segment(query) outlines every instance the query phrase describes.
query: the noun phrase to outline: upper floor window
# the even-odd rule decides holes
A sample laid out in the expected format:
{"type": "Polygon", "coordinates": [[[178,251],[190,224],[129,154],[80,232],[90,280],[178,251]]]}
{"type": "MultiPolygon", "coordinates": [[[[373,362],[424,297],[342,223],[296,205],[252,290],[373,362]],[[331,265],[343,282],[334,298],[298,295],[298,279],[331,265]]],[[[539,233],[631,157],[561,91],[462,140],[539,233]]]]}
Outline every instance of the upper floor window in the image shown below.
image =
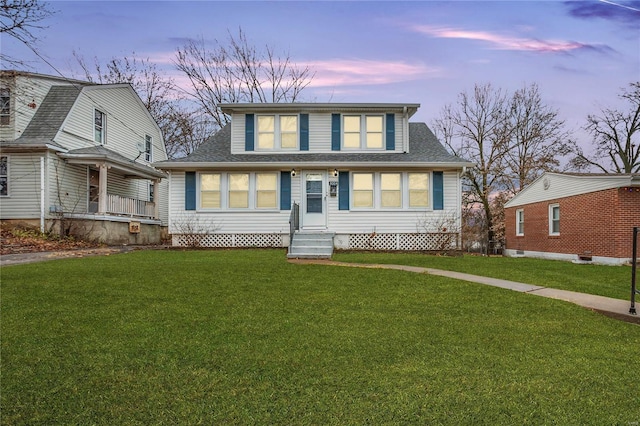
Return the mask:
{"type": "Polygon", "coordinates": [[[384,141],[383,134],[384,128],[382,115],[345,115],[343,118],[344,131],[343,132],[343,148],[354,149],[364,148],[369,149],[384,149],[384,141]]]}
{"type": "Polygon", "coordinates": [[[0,125],[10,125],[10,88],[0,88],[0,125]]]}
{"type": "Polygon", "coordinates": [[[523,209],[519,209],[517,210],[516,211],[516,235],[520,236],[524,235],[524,211],[523,209]]]}
{"type": "Polygon", "coordinates": [[[257,149],[260,150],[296,149],[298,145],[298,117],[295,115],[261,115],[257,117],[257,149]]]}
{"type": "Polygon", "coordinates": [[[560,208],[559,204],[550,204],[549,207],[549,235],[560,235],[560,208]]]}
{"type": "Polygon", "coordinates": [[[144,152],[146,161],[151,162],[152,160],[152,137],[149,135],[145,135],[145,150],[144,152]]]}
{"type": "Polygon", "coordinates": [[[8,194],[8,156],[0,156],[0,196],[7,196],[8,194]]]}
{"type": "Polygon", "coordinates": [[[101,144],[105,144],[105,130],[106,118],[104,113],[96,109],[94,111],[94,141],[101,144]]]}

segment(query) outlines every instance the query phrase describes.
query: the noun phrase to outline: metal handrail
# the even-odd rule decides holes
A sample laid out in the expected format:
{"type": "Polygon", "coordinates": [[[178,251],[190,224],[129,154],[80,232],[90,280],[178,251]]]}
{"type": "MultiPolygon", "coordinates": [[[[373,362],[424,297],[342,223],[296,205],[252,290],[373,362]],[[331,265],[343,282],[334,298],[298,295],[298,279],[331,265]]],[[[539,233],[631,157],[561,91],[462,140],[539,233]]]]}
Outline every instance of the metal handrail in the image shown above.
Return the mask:
{"type": "Polygon", "coordinates": [[[291,248],[292,244],[293,236],[296,230],[299,230],[299,203],[293,202],[290,215],[289,222],[290,227],[289,242],[289,246],[288,251],[291,252],[291,248]]]}

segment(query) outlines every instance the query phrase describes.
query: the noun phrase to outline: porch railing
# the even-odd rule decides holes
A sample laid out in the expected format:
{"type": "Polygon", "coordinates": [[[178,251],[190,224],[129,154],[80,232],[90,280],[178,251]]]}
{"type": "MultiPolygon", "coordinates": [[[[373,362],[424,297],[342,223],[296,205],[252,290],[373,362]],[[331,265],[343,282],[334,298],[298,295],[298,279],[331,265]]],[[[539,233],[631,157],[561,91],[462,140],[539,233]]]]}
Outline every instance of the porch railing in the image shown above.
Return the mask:
{"type": "Polygon", "coordinates": [[[154,202],[145,201],[117,195],[109,194],[107,196],[107,213],[121,215],[143,217],[154,218],[155,212],[155,206],[154,202]]]}
{"type": "Polygon", "coordinates": [[[299,204],[295,202],[292,205],[289,222],[290,226],[289,253],[291,250],[293,236],[296,230],[299,230],[299,204]]]}

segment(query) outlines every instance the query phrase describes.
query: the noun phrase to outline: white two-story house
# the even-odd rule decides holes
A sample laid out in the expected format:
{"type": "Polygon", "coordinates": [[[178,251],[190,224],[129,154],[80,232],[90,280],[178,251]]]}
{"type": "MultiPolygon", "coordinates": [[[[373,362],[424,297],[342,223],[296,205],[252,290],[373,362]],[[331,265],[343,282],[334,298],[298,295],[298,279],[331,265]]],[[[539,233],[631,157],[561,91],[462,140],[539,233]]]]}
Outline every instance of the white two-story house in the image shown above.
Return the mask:
{"type": "Polygon", "coordinates": [[[409,119],[418,110],[419,104],[371,103],[324,103],[250,104],[224,104],[221,109],[230,116],[232,121],[186,158],[154,163],[170,175],[169,225],[174,245],[197,245],[213,247],[289,247],[290,257],[313,257],[330,255],[332,249],[415,250],[449,250],[457,247],[461,225],[461,174],[471,163],[448,153],[425,123],[409,123],[409,119]],[[320,247],[324,244],[329,246],[328,252],[320,247]]]}
{"type": "Polygon", "coordinates": [[[131,86],[127,84],[100,85],[57,77],[25,72],[2,70],[0,76],[0,219],[29,223],[46,232],[55,232],[112,244],[135,244],[158,243],[168,222],[168,184],[165,173],[153,167],[151,162],[167,160],[163,138],[159,128],[131,86]]]}

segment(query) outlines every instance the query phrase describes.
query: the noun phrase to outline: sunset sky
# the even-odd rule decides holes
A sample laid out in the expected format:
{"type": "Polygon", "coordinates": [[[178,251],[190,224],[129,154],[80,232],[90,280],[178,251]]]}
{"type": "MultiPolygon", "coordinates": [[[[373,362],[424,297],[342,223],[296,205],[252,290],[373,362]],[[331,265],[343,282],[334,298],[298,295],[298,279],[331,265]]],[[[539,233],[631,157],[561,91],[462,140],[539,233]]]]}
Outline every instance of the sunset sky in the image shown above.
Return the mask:
{"type": "MultiPolygon", "coordinates": [[[[157,63],[179,82],[184,80],[173,65],[176,49],[190,39],[225,40],[229,31],[236,36],[240,26],[252,45],[270,45],[279,53],[289,55],[294,63],[308,66],[316,73],[312,83],[304,92],[304,101],[327,102],[419,102],[422,106],[412,120],[432,123],[446,104],[455,103],[459,92],[472,90],[475,83],[490,83],[497,88],[512,91],[532,83],[538,84],[544,100],[559,112],[569,128],[580,129],[588,113],[598,113],[605,106],[618,106],[620,89],[640,79],[640,1],[410,1],[402,2],[262,1],[258,2],[178,1],[52,1],[49,6],[58,12],[44,23],[48,28],[36,33],[41,39],[37,47],[47,62],[3,35],[0,48],[7,54],[19,57],[31,66],[31,71],[68,77],[82,77],[72,55],[74,50],[89,60],[96,56],[104,61],[133,53],[157,63]]],[[[584,133],[579,133],[580,143],[586,143],[584,133]]]]}

